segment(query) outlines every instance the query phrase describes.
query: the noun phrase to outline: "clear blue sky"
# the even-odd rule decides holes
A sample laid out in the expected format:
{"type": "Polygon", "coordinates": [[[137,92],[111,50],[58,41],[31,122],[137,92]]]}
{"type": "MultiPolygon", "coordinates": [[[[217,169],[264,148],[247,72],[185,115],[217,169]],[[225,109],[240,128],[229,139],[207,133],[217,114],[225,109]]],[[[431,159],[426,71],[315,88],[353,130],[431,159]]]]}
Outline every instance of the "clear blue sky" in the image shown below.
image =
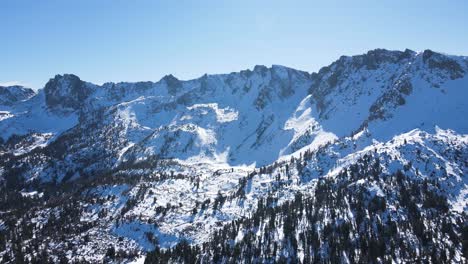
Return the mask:
{"type": "Polygon", "coordinates": [[[468,1],[271,1],[143,1],[78,0],[74,1],[1,0],[0,5],[0,83],[22,83],[35,88],[42,88],[48,79],[59,73],[73,73],[90,82],[156,80],[170,73],[181,79],[189,79],[198,77],[205,73],[225,73],[250,68],[257,64],[269,65],[279,64],[309,71],[316,71],[321,67],[327,65],[342,55],[360,54],[375,48],[424,50],[428,48],[451,54],[468,55],[468,1]]]}

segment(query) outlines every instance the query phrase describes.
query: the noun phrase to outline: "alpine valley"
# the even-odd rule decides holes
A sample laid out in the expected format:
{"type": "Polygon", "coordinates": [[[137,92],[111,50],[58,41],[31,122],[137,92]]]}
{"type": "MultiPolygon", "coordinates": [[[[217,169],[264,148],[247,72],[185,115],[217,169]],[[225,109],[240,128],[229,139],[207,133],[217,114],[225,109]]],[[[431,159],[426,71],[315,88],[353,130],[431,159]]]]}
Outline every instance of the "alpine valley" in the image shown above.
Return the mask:
{"type": "Polygon", "coordinates": [[[421,52],[376,49],[358,56],[343,56],[314,74],[282,66],[255,66],[252,70],[216,75],[206,75],[194,80],[182,81],[169,74],[157,82],[92,84],[72,74],[57,75],[38,91],[19,86],[0,87],[0,263],[372,263],[468,263],[468,57],[446,55],[428,50],[421,52]]]}

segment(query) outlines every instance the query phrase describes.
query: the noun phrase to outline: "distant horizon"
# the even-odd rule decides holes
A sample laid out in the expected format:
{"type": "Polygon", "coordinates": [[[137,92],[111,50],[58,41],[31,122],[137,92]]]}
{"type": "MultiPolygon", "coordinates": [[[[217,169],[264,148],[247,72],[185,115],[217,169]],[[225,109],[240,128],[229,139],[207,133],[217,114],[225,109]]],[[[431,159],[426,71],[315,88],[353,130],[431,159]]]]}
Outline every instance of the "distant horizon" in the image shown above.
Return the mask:
{"type": "Polygon", "coordinates": [[[0,2],[0,13],[4,22],[0,27],[0,33],[7,41],[0,42],[3,62],[0,66],[0,85],[21,85],[37,90],[43,88],[49,79],[57,74],[70,73],[92,83],[119,82],[156,81],[166,75],[171,74],[182,80],[192,80],[206,73],[219,74],[242,71],[257,65],[281,65],[309,72],[316,72],[322,67],[328,65],[343,55],[350,56],[362,54],[374,49],[422,51],[426,49],[452,55],[468,56],[468,37],[465,27],[468,23],[468,3],[464,1],[439,2],[435,1],[393,1],[389,3],[378,3],[368,0],[354,2],[332,1],[325,3],[310,1],[295,1],[286,3],[281,1],[255,2],[244,1],[230,2],[209,0],[199,3],[187,1],[177,2],[140,1],[136,3],[106,0],[97,2],[89,0],[74,2],[21,0],[0,2]]]}
{"type": "Polygon", "coordinates": [[[177,79],[181,81],[189,81],[198,79],[206,75],[214,75],[236,73],[247,70],[253,70],[257,66],[264,66],[268,68],[272,68],[274,66],[279,66],[293,69],[310,73],[314,73],[318,72],[321,68],[326,67],[333,63],[337,60],[342,56],[351,57],[365,54],[370,51],[375,50],[381,49],[389,51],[400,51],[402,52],[408,49],[418,54],[423,52],[426,50],[430,50],[442,54],[449,56],[460,56],[464,57],[467,55],[459,54],[452,54],[441,51],[431,49],[417,50],[413,50],[408,48],[401,50],[393,50],[382,48],[376,48],[360,54],[348,55],[342,55],[337,58],[329,63],[324,65],[320,67],[314,71],[309,71],[288,66],[288,65],[275,64],[267,65],[258,64],[242,69],[235,71],[228,72],[210,73],[205,73],[193,78],[187,79],[183,79],[171,73],[164,74],[161,78],[152,80],[142,80],[128,81],[124,80],[97,82],[90,81],[82,78],[77,74],[71,72],[61,73],[57,73],[49,77],[47,81],[40,87],[31,87],[15,81],[10,82],[0,83],[0,86],[8,87],[9,86],[21,86],[26,88],[30,88],[36,91],[43,89],[47,82],[53,78],[58,75],[64,75],[69,74],[74,75],[78,77],[83,81],[92,83],[100,86],[106,83],[124,83],[147,82],[152,82],[156,83],[162,80],[165,76],[172,75],[177,79]]]}

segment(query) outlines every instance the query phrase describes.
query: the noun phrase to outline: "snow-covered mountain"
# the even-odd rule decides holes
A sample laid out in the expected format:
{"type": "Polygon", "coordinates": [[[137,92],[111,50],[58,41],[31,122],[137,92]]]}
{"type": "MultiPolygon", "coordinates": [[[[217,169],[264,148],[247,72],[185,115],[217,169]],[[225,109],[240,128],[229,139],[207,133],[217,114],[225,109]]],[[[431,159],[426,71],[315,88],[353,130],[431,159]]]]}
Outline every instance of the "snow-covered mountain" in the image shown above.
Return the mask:
{"type": "Polygon", "coordinates": [[[219,75],[206,75],[194,80],[182,81],[171,75],[154,82],[91,84],[72,74],[56,75],[37,93],[23,87],[0,87],[0,180],[4,194],[0,200],[0,256],[3,262],[36,259],[130,262],[152,251],[147,260],[183,262],[179,250],[184,249],[200,262],[229,262],[241,257],[246,261],[316,261],[363,262],[396,262],[435,261],[462,263],[468,258],[467,218],[468,186],[468,57],[452,56],[434,52],[392,51],[378,49],[359,56],[345,56],[314,74],[280,66],[256,66],[251,70],[219,75]],[[330,227],[334,236],[340,236],[343,222],[351,229],[348,247],[357,249],[336,253],[335,243],[328,239],[313,239],[314,247],[309,246],[301,234],[325,236],[323,229],[330,227]],[[372,254],[364,252],[361,243],[369,243],[375,239],[384,246],[399,242],[390,253],[374,250],[372,254]],[[402,235],[383,236],[378,226],[388,226],[389,221],[402,235]],[[436,212],[450,222],[450,231],[436,227],[442,220],[433,217],[436,212]],[[257,259],[243,247],[266,244],[258,248],[257,259]],[[220,238],[228,242],[222,250],[212,243],[220,238]],[[376,210],[368,207],[376,198],[379,206],[376,210]],[[404,194],[421,185],[410,196],[410,203],[404,194]],[[326,186],[327,196],[316,202],[326,186]],[[431,260],[427,255],[431,248],[436,250],[431,260]],[[282,207],[292,207],[297,216],[282,207]],[[307,215],[307,209],[321,212],[307,215]],[[420,217],[425,228],[419,231],[420,217]],[[281,230],[293,223],[286,233],[281,230]],[[231,254],[236,247],[240,252],[231,254]]]}

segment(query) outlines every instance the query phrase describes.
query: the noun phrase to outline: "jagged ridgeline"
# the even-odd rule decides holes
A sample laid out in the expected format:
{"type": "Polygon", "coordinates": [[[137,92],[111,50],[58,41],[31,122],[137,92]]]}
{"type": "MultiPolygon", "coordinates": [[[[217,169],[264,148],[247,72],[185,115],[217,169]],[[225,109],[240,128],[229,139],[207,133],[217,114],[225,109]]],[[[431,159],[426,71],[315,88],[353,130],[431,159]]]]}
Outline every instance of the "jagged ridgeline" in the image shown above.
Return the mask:
{"type": "Polygon", "coordinates": [[[0,263],[129,263],[133,262],[188,263],[467,263],[468,164],[468,58],[434,52],[394,51],[378,49],[356,56],[343,56],[314,74],[282,66],[256,66],[252,69],[226,74],[206,75],[193,80],[180,80],[170,74],[155,82],[91,84],[72,74],[57,75],[38,91],[18,86],[0,87],[0,263]]]}

